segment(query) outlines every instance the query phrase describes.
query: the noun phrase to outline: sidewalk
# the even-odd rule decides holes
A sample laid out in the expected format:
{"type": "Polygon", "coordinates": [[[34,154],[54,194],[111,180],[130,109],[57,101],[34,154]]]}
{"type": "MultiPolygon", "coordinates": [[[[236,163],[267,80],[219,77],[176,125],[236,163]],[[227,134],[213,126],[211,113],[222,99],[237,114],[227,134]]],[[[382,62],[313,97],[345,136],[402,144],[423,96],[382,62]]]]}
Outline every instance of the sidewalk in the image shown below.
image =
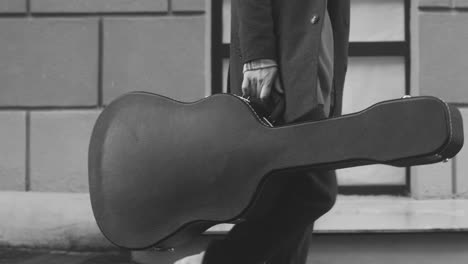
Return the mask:
{"type": "Polygon", "coordinates": [[[86,253],[80,252],[64,252],[37,250],[6,248],[0,248],[0,264],[137,264],[130,260],[130,252],[121,253],[117,252],[90,252],[86,253]]]}

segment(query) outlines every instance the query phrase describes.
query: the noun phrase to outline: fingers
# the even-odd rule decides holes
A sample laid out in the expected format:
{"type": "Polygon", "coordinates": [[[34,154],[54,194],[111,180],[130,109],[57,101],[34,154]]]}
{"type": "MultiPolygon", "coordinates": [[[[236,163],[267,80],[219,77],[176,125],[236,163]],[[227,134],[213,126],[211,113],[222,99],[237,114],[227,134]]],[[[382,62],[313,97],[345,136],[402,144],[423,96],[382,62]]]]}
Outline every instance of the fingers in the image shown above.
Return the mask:
{"type": "Polygon", "coordinates": [[[247,79],[245,75],[244,76],[242,83],[241,90],[242,88],[242,95],[243,97],[247,97],[250,96],[250,92],[249,88],[250,86],[250,82],[248,78],[247,79]]]}
{"type": "Polygon", "coordinates": [[[258,97],[260,93],[259,85],[259,81],[257,77],[250,73],[245,73],[244,76],[242,84],[242,93],[243,97],[258,97]]]}
{"type": "Polygon", "coordinates": [[[260,93],[261,83],[261,79],[255,78],[254,77],[252,81],[251,79],[251,95],[258,98],[260,93]]]}
{"type": "Polygon", "coordinates": [[[264,81],[264,82],[259,92],[259,96],[258,96],[261,100],[265,100],[270,96],[272,87],[272,82],[270,81],[264,81]]]}
{"type": "Polygon", "coordinates": [[[279,77],[279,76],[275,79],[274,86],[275,90],[279,93],[282,94],[284,93],[284,89],[283,89],[281,81],[279,77]]]}
{"type": "Polygon", "coordinates": [[[266,100],[270,95],[273,88],[272,86],[277,84],[274,84],[277,79],[277,69],[272,67],[268,68],[260,69],[245,72],[243,76],[242,87],[242,93],[244,97],[254,97],[258,98],[262,100],[266,100]]]}

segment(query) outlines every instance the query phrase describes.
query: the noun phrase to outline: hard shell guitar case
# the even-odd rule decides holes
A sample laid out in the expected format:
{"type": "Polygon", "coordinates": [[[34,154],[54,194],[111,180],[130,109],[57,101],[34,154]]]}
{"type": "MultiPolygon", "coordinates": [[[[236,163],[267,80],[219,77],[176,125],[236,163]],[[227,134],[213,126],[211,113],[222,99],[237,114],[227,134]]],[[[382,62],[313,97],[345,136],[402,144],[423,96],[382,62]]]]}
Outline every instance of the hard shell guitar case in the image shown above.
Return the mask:
{"type": "Polygon", "coordinates": [[[215,224],[248,218],[250,212],[255,209],[257,196],[272,172],[283,170],[334,169],[378,163],[402,167],[439,162],[457,155],[463,144],[463,129],[461,116],[457,108],[433,97],[415,97],[387,101],[376,104],[363,111],[325,120],[273,127],[243,98],[227,94],[214,95],[202,100],[190,103],[179,102],[159,95],[141,92],[133,92],[119,98],[106,107],[99,117],[93,130],[89,148],[89,181],[92,206],[97,223],[104,235],[114,244],[128,249],[171,248],[182,244],[215,224]]]}

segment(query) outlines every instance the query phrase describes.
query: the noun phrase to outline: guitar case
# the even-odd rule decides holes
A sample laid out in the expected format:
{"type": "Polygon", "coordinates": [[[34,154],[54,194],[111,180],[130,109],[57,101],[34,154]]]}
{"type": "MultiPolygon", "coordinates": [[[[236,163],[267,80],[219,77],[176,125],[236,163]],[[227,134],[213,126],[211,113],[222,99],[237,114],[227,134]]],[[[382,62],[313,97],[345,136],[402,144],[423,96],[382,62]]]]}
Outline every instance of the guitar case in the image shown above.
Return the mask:
{"type": "Polygon", "coordinates": [[[329,170],[377,163],[403,167],[440,162],[453,157],[459,152],[463,144],[463,127],[461,115],[457,108],[434,97],[414,97],[380,102],[360,112],[324,120],[275,127],[266,118],[255,111],[250,101],[231,94],[217,94],[196,102],[186,103],[151,93],[133,92],[118,98],[104,109],[94,126],[89,147],[89,182],[92,207],[99,228],[110,241],[119,246],[130,249],[143,249],[150,248],[169,249],[185,243],[208,228],[219,223],[235,223],[247,218],[265,181],[275,172],[283,171],[319,169],[329,170]]]}

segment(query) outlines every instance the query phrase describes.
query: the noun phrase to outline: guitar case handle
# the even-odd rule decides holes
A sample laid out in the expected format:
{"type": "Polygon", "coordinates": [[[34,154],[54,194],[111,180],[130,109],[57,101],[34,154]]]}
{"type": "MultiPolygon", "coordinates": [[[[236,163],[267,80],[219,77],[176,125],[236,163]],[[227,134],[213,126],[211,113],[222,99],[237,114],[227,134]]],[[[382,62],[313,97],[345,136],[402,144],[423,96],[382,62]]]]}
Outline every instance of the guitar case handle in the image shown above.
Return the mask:
{"type": "Polygon", "coordinates": [[[265,119],[273,125],[282,123],[284,111],[285,111],[285,102],[284,95],[277,92],[277,91],[273,90],[270,96],[267,100],[263,100],[256,98],[247,98],[250,104],[258,115],[265,119]]]}

